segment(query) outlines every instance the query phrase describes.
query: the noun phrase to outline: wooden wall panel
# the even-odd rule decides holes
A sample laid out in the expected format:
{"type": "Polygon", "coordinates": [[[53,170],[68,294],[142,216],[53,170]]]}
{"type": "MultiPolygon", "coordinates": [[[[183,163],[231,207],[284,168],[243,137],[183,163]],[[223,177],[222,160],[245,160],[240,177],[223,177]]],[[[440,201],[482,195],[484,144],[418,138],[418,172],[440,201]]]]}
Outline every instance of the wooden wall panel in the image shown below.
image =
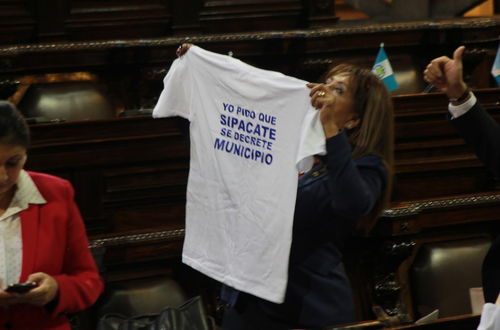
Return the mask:
{"type": "Polygon", "coordinates": [[[119,233],[126,233],[136,231],[166,230],[184,228],[185,208],[188,170],[189,166],[186,158],[165,163],[144,164],[143,168],[133,167],[124,167],[104,171],[104,183],[105,191],[102,197],[104,214],[109,214],[109,227],[108,232],[119,233]]]}
{"type": "Polygon", "coordinates": [[[220,33],[254,31],[296,29],[304,26],[304,22],[302,2],[298,0],[273,0],[269,1],[255,0],[217,1],[205,0],[200,15],[200,22],[206,33],[220,33]]]}
{"type": "Polygon", "coordinates": [[[35,41],[36,31],[36,15],[31,1],[27,0],[0,0],[0,30],[1,32],[0,43],[6,45],[24,43],[30,43],[35,41]]]}
{"type": "Polygon", "coordinates": [[[258,0],[215,1],[209,0],[143,0],[111,0],[95,1],[81,0],[77,1],[65,0],[2,0],[0,4],[1,14],[5,19],[0,24],[0,31],[9,33],[0,35],[0,44],[16,44],[45,42],[90,41],[114,39],[153,38],[172,36],[197,35],[211,33],[227,33],[295,29],[299,28],[335,26],[339,17],[335,17],[334,1],[272,0],[268,1],[258,0]]]}
{"type": "Polygon", "coordinates": [[[149,230],[183,228],[186,184],[187,180],[189,151],[186,144],[182,139],[174,121],[170,119],[154,119],[142,116],[131,118],[120,118],[90,122],[79,122],[35,125],[31,128],[33,142],[25,169],[51,173],[69,179],[75,187],[76,199],[86,223],[89,234],[94,235],[99,234],[132,232],[138,230],[149,230]]]}
{"type": "Polygon", "coordinates": [[[65,23],[65,29],[72,40],[98,40],[118,38],[141,38],[157,36],[163,36],[171,34],[171,27],[172,15],[170,5],[170,1],[152,0],[139,1],[135,0],[121,1],[105,0],[107,1],[72,1],[65,23]]]}

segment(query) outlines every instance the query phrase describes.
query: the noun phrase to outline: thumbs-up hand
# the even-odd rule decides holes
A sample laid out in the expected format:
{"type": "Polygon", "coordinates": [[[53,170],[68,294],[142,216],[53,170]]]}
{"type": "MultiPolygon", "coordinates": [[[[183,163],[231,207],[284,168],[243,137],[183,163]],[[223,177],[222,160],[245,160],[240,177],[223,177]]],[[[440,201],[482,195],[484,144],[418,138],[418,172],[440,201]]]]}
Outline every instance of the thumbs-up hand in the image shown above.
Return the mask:
{"type": "Polygon", "coordinates": [[[454,99],[458,98],[464,94],[467,89],[467,86],[463,80],[463,69],[462,58],[465,48],[463,45],[455,50],[452,59],[446,56],[439,57],[431,61],[424,72],[424,80],[435,85],[438,88],[445,92],[449,98],[454,99]]]}

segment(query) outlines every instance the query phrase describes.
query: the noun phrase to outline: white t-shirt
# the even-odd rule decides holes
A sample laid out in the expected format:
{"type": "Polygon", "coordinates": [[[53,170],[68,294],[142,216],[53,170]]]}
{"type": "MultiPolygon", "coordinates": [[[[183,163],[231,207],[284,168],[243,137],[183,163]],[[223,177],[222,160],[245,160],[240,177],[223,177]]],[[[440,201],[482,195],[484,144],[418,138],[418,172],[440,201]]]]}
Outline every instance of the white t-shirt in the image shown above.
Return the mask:
{"type": "Polygon", "coordinates": [[[500,329],[500,307],[491,303],[487,303],[483,305],[480,323],[477,329],[480,330],[496,330],[500,329]]]}
{"type": "Polygon", "coordinates": [[[186,208],[186,233],[183,250],[183,262],[208,276],[234,288],[276,303],[284,302],[298,174],[312,166],[312,154],[326,154],[324,132],[319,119],[319,112],[311,108],[307,82],[275,72],[258,69],[233,58],[209,52],[193,45],[186,54],[174,61],[164,81],[165,87],[153,112],[154,117],[180,116],[190,120],[191,155],[186,208]]]}

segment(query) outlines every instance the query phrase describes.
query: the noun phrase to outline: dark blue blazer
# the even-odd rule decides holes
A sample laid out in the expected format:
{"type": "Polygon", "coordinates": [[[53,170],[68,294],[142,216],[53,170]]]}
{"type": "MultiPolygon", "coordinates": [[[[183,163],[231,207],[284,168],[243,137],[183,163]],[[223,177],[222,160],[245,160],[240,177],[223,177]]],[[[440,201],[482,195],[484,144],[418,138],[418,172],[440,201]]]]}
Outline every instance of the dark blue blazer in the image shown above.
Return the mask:
{"type": "MultiPolygon", "coordinates": [[[[497,123],[485,110],[479,102],[477,102],[468,112],[461,116],[450,121],[458,133],[473,150],[481,161],[485,164],[488,169],[494,173],[498,179],[500,176],[500,127],[497,123]]],[[[450,120],[450,114],[448,113],[449,118],[450,120]]]]}
{"type": "MultiPolygon", "coordinates": [[[[372,210],[383,191],[387,182],[387,169],[380,157],[371,155],[352,161],[351,150],[345,133],[343,132],[327,140],[327,155],[322,158],[322,163],[303,176],[299,180],[294,219],[293,238],[289,263],[289,277],[284,304],[277,304],[259,299],[259,305],[266,313],[287,323],[318,327],[354,322],[354,306],[351,287],[342,263],[342,250],[346,240],[354,228],[357,220],[365,216],[372,210]]],[[[236,296],[231,288],[226,287],[223,291],[223,299],[234,302],[236,296]]]]}
{"type": "MultiPolygon", "coordinates": [[[[459,134],[474,151],[478,157],[486,166],[498,179],[500,176],[500,127],[497,123],[485,110],[479,102],[477,102],[468,112],[461,116],[450,121],[459,134]]],[[[485,302],[495,303],[500,291],[500,236],[498,236],[493,243],[486,256],[483,262],[482,273],[483,290],[485,302]]],[[[450,113],[448,117],[450,120],[450,113]]]]}

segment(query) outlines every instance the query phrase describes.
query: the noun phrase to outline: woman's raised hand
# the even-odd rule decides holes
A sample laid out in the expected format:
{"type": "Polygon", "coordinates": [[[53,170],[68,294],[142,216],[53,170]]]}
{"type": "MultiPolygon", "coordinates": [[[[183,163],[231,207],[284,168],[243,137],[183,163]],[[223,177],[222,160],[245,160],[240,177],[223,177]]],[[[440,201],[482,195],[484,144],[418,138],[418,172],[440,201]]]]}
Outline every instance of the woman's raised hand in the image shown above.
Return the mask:
{"type": "Polygon", "coordinates": [[[178,47],[178,48],[176,52],[177,57],[180,57],[186,53],[193,44],[185,43],[178,47]]]}
{"type": "Polygon", "coordinates": [[[316,109],[320,110],[320,120],[323,126],[325,132],[326,138],[333,136],[339,133],[339,129],[335,121],[333,106],[335,102],[335,97],[330,89],[324,84],[310,83],[306,85],[311,89],[310,93],[311,101],[311,105],[316,109]]]}

